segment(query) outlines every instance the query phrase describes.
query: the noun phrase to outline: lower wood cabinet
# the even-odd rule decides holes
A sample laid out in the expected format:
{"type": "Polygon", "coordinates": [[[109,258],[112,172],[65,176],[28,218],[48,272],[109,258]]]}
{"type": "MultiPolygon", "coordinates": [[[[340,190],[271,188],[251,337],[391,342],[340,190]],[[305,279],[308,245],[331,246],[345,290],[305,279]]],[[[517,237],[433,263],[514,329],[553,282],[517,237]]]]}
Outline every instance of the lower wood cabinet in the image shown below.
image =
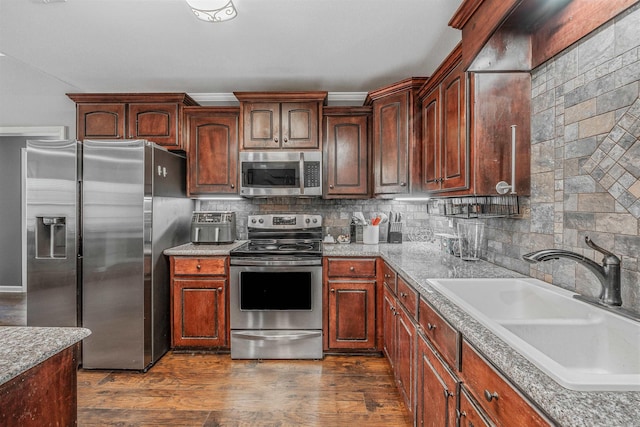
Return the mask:
{"type": "Polygon", "coordinates": [[[227,348],[229,343],[228,316],[227,311],[228,257],[171,257],[171,288],[172,348],[227,348]]]}
{"type": "Polygon", "coordinates": [[[460,376],[466,388],[479,405],[496,425],[501,426],[523,425],[530,426],[548,426],[552,424],[529,403],[527,399],[509,383],[507,379],[494,369],[484,357],[465,340],[462,341],[461,358],[462,358],[460,376]]]}
{"type": "Polygon", "coordinates": [[[377,260],[373,258],[332,258],[324,258],[324,293],[326,298],[325,309],[325,350],[338,350],[377,351],[378,345],[376,296],[378,286],[376,268],[377,260]]]}
{"type": "Polygon", "coordinates": [[[415,426],[548,426],[554,424],[500,373],[428,302],[409,284],[387,264],[381,261],[383,292],[381,304],[382,309],[383,351],[390,362],[399,391],[414,419],[415,426]]]}
{"type": "Polygon", "coordinates": [[[417,426],[452,427],[456,425],[457,415],[456,407],[458,388],[458,379],[442,359],[427,338],[419,334],[417,352],[416,409],[415,417],[417,426]]]}

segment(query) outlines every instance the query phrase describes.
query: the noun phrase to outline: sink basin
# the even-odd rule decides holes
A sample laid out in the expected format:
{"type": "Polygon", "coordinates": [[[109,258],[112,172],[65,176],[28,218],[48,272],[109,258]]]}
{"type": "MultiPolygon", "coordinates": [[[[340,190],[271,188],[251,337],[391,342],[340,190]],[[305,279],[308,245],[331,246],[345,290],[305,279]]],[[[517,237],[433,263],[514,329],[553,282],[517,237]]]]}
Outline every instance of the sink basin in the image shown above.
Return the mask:
{"type": "Polygon", "coordinates": [[[535,365],[568,389],[586,391],[640,391],[640,323],[614,314],[574,299],[573,293],[536,279],[438,279],[429,281],[433,287],[457,304],[535,365]]]}

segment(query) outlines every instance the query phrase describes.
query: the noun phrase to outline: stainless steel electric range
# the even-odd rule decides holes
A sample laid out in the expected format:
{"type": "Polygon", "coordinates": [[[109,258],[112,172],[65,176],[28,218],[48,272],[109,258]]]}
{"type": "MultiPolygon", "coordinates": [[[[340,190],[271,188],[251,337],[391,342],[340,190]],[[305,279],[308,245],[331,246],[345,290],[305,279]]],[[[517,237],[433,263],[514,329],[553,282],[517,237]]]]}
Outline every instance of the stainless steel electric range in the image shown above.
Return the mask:
{"type": "Polygon", "coordinates": [[[251,215],[248,219],[248,242],[230,252],[230,302],[231,358],[236,359],[322,359],[322,217],[318,215],[294,214],[276,214],[272,215],[251,215]]]}

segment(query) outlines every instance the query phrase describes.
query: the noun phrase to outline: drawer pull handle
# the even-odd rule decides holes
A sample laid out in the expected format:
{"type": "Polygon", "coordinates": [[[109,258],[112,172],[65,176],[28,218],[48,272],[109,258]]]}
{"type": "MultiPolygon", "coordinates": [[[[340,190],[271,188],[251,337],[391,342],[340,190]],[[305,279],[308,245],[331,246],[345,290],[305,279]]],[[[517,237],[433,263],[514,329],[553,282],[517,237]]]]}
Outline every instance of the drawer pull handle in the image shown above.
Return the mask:
{"type": "Polygon", "coordinates": [[[407,296],[407,293],[401,292],[400,291],[400,296],[404,298],[408,297],[407,296]]]}
{"type": "Polygon", "coordinates": [[[427,326],[428,330],[432,330],[436,329],[436,325],[434,324],[428,323],[427,326]]]}
{"type": "Polygon", "coordinates": [[[445,389],[444,392],[445,399],[448,399],[449,397],[453,397],[453,393],[448,390],[445,389]]]}
{"type": "Polygon", "coordinates": [[[467,415],[465,411],[461,411],[458,409],[456,410],[458,419],[463,418],[461,417],[466,417],[466,415],[467,415]]]}
{"type": "Polygon", "coordinates": [[[350,266],[349,270],[350,268],[350,271],[355,271],[355,267],[354,266],[350,266]]]}
{"type": "Polygon", "coordinates": [[[197,264],[196,267],[198,270],[201,269],[201,265],[199,264],[197,264]]]}
{"type": "Polygon", "coordinates": [[[490,402],[495,399],[497,400],[498,398],[499,397],[497,392],[491,393],[487,390],[484,390],[484,396],[487,401],[490,402]]]}

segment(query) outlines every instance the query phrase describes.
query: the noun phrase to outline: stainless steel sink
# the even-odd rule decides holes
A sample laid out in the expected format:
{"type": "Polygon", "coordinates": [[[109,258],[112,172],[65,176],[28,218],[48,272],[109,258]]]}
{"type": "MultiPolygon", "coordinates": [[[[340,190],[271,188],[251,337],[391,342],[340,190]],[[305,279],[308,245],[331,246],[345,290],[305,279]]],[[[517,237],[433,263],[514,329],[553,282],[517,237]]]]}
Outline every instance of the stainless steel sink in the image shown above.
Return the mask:
{"type": "Polygon", "coordinates": [[[603,310],[573,298],[573,293],[536,279],[438,279],[429,281],[435,288],[450,299],[564,387],[575,390],[590,391],[640,391],[640,323],[603,310]]]}

